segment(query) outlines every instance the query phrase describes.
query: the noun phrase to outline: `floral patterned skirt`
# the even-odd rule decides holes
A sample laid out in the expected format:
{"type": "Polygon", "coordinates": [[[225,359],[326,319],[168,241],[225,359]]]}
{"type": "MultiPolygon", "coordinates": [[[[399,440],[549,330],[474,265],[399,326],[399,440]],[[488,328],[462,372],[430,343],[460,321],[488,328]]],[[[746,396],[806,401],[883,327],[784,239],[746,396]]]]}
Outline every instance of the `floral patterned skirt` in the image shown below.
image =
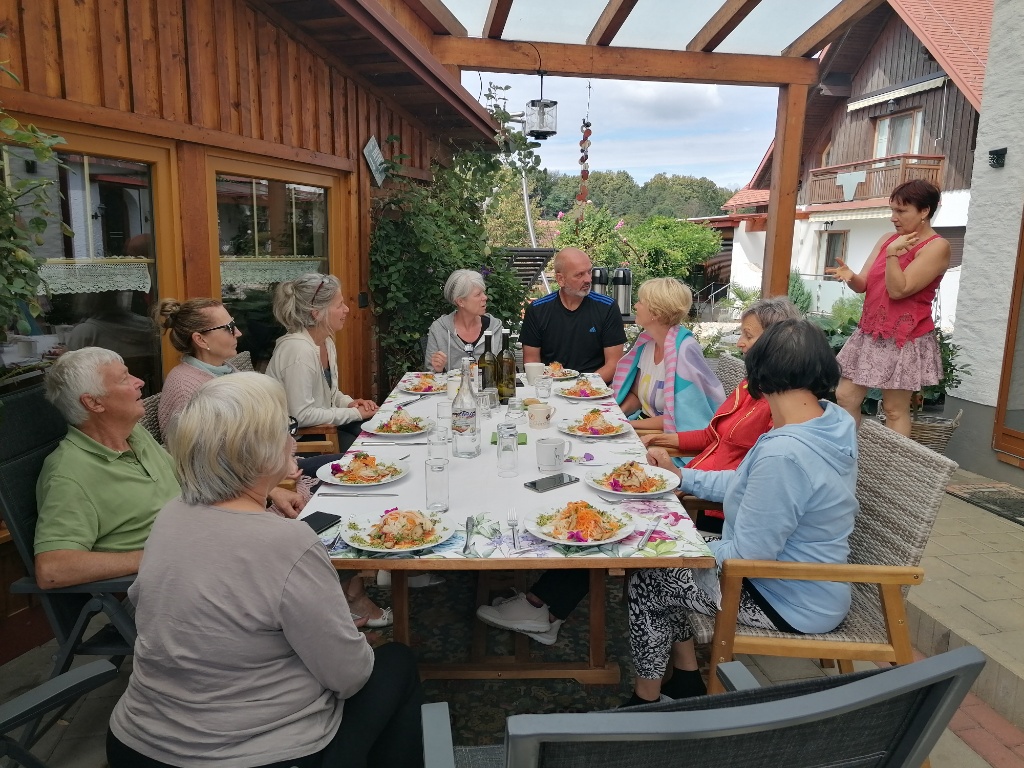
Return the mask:
{"type": "Polygon", "coordinates": [[[877,339],[858,328],[843,347],[837,357],[843,376],[858,385],[882,389],[916,391],[926,386],[938,384],[942,377],[941,358],[935,333],[931,332],[905,343],[902,348],[897,347],[894,339],[877,339]]]}

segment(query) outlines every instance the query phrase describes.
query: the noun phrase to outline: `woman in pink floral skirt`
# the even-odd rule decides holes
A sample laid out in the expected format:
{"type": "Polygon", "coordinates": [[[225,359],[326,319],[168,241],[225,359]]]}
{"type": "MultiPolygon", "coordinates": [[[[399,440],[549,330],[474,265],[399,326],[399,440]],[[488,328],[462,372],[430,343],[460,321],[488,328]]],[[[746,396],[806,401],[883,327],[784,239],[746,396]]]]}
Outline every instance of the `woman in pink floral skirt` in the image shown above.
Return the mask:
{"type": "Polygon", "coordinates": [[[843,376],[836,391],[837,402],[859,421],[861,404],[869,388],[880,388],[883,394],[882,407],[889,427],[904,435],[910,434],[910,406],[913,393],[926,386],[938,384],[942,377],[942,366],[931,309],[934,296],[950,262],[950,245],[932,229],[931,219],[939,203],[940,190],[924,180],[912,180],[895,188],[890,197],[891,219],[897,233],[881,237],[861,271],[856,274],[840,259],[837,267],[826,270],[847,284],[853,291],[866,294],[859,328],[844,346],[838,356],[843,376]]]}

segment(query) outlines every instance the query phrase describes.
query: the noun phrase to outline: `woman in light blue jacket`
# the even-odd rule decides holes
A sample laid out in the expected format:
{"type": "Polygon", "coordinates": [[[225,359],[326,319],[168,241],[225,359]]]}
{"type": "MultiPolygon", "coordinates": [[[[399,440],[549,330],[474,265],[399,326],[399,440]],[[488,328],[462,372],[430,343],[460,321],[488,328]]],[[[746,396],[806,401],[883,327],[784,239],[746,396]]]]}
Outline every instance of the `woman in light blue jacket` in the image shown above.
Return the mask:
{"type": "MultiPolygon", "coordinates": [[[[834,404],[821,399],[839,383],[840,369],[821,329],[806,320],[787,320],[769,327],[747,355],[749,393],[767,399],[775,427],[759,439],[736,470],[708,472],[675,468],[664,449],[651,449],[651,462],[681,474],[680,490],[723,503],[725,515],[722,540],[709,543],[719,565],[728,558],[845,564],[849,553],[848,540],[859,508],[856,498],[856,427],[850,415],[834,404]]],[[[666,569],[637,571],[630,584],[630,641],[637,675],[632,704],[657,700],[660,694],[680,698],[704,693],[686,610],[713,615],[720,609],[717,570],[666,569]],[[663,686],[662,681],[669,660],[673,666],[672,677],[663,686]]],[[[738,621],[751,626],[801,633],[818,633],[832,630],[844,619],[852,599],[849,583],[756,579],[744,583],[738,621]]]]}

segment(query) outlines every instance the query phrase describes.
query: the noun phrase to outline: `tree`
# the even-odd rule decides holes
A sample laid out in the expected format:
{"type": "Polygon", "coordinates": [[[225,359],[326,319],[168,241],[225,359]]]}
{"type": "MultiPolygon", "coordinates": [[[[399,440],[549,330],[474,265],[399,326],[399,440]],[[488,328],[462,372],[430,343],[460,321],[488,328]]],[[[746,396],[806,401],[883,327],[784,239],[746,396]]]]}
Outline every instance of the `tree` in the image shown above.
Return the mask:
{"type": "Polygon", "coordinates": [[[610,267],[618,267],[627,257],[627,248],[619,232],[625,224],[608,211],[588,201],[587,203],[577,203],[560,221],[560,229],[553,244],[556,249],[571,247],[580,249],[588,254],[595,265],[610,267]]]}
{"type": "Polygon", "coordinates": [[[541,216],[547,220],[555,219],[559,213],[566,213],[572,210],[575,204],[575,198],[579,191],[580,180],[578,176],[571,176],[557,172],[550,172],[545,169],[539,172],[536,177],[536,188],[535,192],[541,211],[541,216]]]}
{"type": "Polygon", "coordinates": [[[732,194],[729,190],[718,186],[710,179],[659,173],[646,182],[640,189],[638,194],[633,200],[632,207],[626,213],[643,217],[654,215],[682,218],[691,218],[721,214],[721,207],[732,194]]]}
{"type": "MultiPolygon", "coordinates": [[[[504,167],[496,173],[495,188],[484,209],[483,223],[489,245],[508,248],[519,247],[532,247],[522,197],[522,182],[520,173],[508,167],[504,167]]],[[[530,198],[530,214],[534,222],[540,219],[540,207],[534,194],[530,198]]],[[[536,187],[536,182],[527,175],[528,189],[536,187]]]]}
{"type": "Polygon", "coordinates": [[[620,230],[629,250],[627,265],[632,269],[634,290],[643,282],[652,278],[666,276],[684,280],[688,277],[693,266],[704,262],[719,252],[721,245],[721,235],[715,230],[702,225],[666,217],[654,216],[635,226],[620,230]]]}

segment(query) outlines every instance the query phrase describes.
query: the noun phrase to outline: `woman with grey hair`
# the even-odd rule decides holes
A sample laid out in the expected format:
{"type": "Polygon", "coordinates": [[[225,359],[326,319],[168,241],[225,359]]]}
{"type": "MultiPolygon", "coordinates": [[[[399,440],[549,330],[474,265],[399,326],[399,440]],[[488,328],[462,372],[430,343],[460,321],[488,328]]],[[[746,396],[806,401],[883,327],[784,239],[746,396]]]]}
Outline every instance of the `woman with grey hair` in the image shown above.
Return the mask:
{"type": "Polygon", "coordinates": [[[335,334],[343,328],[349,309],[337,278],[333,276],[310,273],[293,280],[280,283],[275,293],[273,309],[275,317],[289,332],[278,339],[266,373],[284,385],[290,415],[296,419],[300,427],[330,424],[338,426],[340,449],[346,450],[360,433],[362,422],[377,412],[379,406],[371,400],[353,398],[340,391],[335,334]]]}
{"type": "MultiPolygon", "coordinates": [[[[760,437],[773,428],[771,412],[765,399],[755,399],[750,396],[745,378],[717,410],[707,428],[669,434],[657,434],[645,435],[641,438],[647,447],[677,448],[685,455],[695,456],[684,465],[688,468],[707,471],[735,469],[760,437]]],[[[741,314],[740,336],[736,345],[742,354],[747,354],[767,328],[781,321],[801,318],[800,312],[786,296],[758,300],[741,314]]],[[[724,516],[720,510],[704,510],[699,512],[696,522],[700,530],[715,534],[721,533],[724,516]]]]}
{"type": "Polygon", "coordinates": [[[438,372],[457,369],[461,358],[467,356],[478,358],[484,351],[484,331],[493,331],[492,351],[497,352],[500,348],[502,325],[500,321],[486,312],[487,304],[486,286],[480,272],[467,269],[458,269],[450,275],[444,286],[444,298],[456,307],[455,311],[436,320],[430,326],[425,353],[425,369],[438,372]]]}
{"type": "Polygon", "coordinates": [[[284,519],[266,510],[265,496],[287,472],[292,450],[284,388],[268,376],[241,372],[202,384],[172,425],[168,445],[181,484],[181,496],[164,505],[155,520],[137,578],[129,591],[139,636],[130,684],[111,715],[106,747],[110,768],[165,765],[292,766],[414,766],[422,763],[421,694],[415,661],[408,647],[393,643],[372,650],[344,607],[338,576],[319,537],[303,521],[284,519]]]}

